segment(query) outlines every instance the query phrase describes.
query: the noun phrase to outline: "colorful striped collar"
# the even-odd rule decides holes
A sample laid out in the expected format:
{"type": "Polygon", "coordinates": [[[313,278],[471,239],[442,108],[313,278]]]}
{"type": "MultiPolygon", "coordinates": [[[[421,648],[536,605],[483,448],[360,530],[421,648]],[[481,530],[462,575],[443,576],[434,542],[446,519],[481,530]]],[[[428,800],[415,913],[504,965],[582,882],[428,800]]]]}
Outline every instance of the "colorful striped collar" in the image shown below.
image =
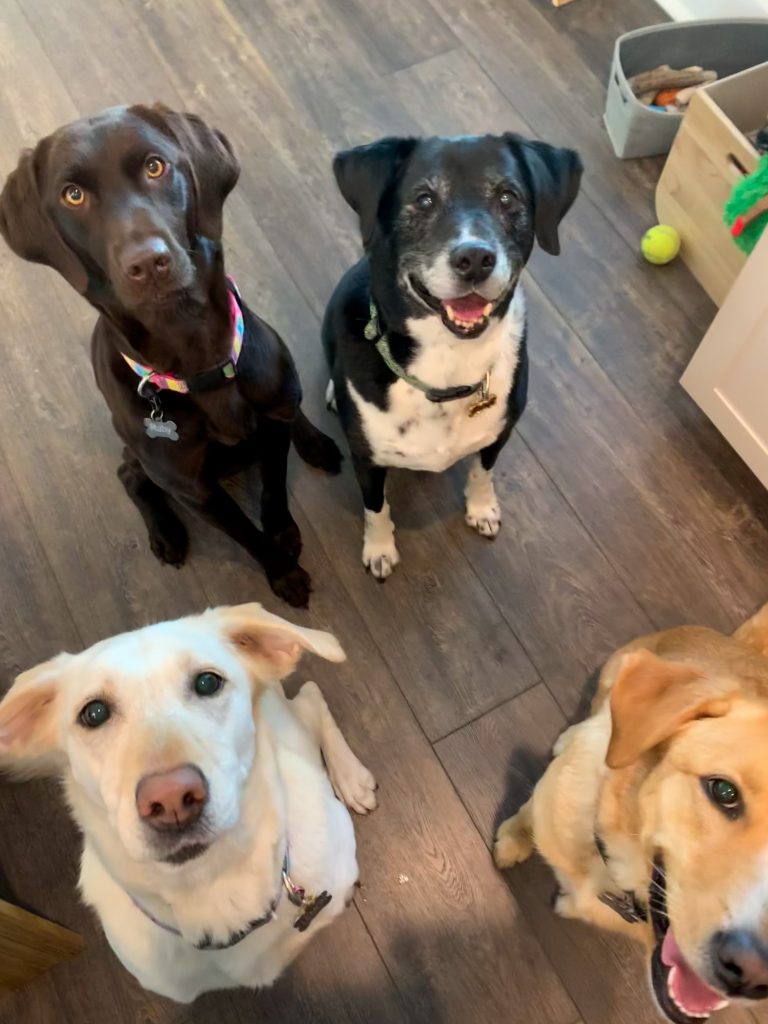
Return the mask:
{"type": "Polygon", "coordinates": [[[230,313],[233,326],[233,337],[231,353],[224,363],[196,375],[188,380],[170,374],[162,373],[129,357],[126,353],[121,353],[122,357],[135,374],[140,378],[139,390],[143,389],[148,382],[160,390],[167,390],[184,394],[197,391],[209,390],[235,377],[237,364],[242,350],[244,331],[244,322],[239,300],[239,293],[233,280],[227,276],[230,313]]]}

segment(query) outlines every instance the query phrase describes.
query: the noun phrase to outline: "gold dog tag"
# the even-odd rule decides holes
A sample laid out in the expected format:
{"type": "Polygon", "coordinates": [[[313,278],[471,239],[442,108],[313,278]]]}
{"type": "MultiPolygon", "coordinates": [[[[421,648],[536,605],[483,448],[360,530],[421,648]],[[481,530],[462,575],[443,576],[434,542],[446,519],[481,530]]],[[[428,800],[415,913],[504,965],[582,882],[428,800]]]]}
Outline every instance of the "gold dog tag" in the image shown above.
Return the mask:
{"type": "Polygon", "coordinates": [[[493,407],[497,401],[497,395],[490,393],[490,372],[487,372],[480,390],[478,400],[468,407],[467,414],[471,418],[478,413],[493,407]]]}

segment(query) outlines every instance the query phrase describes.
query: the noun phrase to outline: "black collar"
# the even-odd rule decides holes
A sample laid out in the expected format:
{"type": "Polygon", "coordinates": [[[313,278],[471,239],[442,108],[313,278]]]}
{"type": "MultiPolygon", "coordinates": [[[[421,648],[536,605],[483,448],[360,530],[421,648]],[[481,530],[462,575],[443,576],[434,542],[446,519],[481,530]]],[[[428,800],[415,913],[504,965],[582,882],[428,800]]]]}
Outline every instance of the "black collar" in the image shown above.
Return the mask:
{"type": "Polygon", "coordinates": [[[495,404],[496,398],[489,393],[490,381],[490,372],[486,373],[482,379],[476,383],[443,388],[433,387],[405,370],[395,359],[392,353],[387,333],[381,329],[377,307],[371,297],[369,307],[369,320],[364,329],[364,335],[366,340],[375,342],[375,346],[381,357],[391,372],[414,388],[421,391],[430,402],[441,403],[466,398],[480,392],[479,402],[471,408],[469,415],[495,404]]]}
{"type": "MultiPolygon", "coordinates": [[[[598,899],[615,912],[624,920],[630,923],[646,922],[648,918],[647,908],[637,897],[634,891],[622,890],[618,892],[607,890],[598,894],[598,899]]],[[[604,864],[609,867],[610,856],[604,840],[596,830],[594,834],[595,847],[604,864]]]]}

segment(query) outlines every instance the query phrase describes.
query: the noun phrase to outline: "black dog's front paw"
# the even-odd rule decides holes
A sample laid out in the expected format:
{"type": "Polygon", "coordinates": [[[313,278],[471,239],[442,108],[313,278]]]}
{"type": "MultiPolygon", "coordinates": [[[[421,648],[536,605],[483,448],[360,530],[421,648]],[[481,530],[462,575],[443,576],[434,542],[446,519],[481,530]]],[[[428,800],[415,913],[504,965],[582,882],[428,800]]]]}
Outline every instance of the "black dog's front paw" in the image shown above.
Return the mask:
{"type": "Polygon", "coordinates": [[[276,595],[293,607],[302,608],[308,607],[310,594],[312,589],[310,576],[301,566],[296,565],[287,571],[279,574],[270,573],[268,577],[271,588],[276,595]]]}

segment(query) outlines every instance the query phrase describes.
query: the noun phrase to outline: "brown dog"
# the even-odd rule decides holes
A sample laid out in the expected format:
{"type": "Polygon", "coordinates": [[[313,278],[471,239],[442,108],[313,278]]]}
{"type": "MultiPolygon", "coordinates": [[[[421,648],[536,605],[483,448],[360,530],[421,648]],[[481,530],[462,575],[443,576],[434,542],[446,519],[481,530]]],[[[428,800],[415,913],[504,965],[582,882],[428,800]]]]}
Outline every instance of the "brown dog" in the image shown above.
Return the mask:
{"type": "Polygon", "coordinates": [[[180,566],[186,557],[187,531],[166,500],[170,496],[231,536],[263,565],[273,590],[292,605],[307,605],[310,578],[297,563],[302,541],[286,500],[286,465],[291,438],[306,462],[336,472],[342,459],[334,443],[310,424],[300,411],[301,387],[290,353],[276,332],[248,309],[225,274],[221,244],[223,203],[239,177],[239,164],[227,139],[194,116],[160,107],[119,107],[65,126],[24,154],[0,195],[0,231],[18,256],[53,267],[100,312],[91,343],[95,377],[110,409],[115,429],[127,447],[118,475],[145,520],[153,553],[163,562],[180,566]],[[219,480],[257,461],[261,464],[263,487],[261,515],[263,532],[256,527],[221,486],[219,480]]]}
{"type": "Polygon", "coordinates": [[[642,940],[649,950],[652,988],[661,1011],[676,1024],[692,1024],[725,1005],[729,998],[762,999],[768,994],[768,605],[730,637],[699,627],[680,628],[643,637],[617,652],[604,667],[591,718],[567,730],[555,745],[555,757],[527,803],[498,829],[495,848],[496,864],[506,868],[527,858],[535,845],[554,870],[559,886],[556,909],[562,916],[580,918],[642,940]]]}

